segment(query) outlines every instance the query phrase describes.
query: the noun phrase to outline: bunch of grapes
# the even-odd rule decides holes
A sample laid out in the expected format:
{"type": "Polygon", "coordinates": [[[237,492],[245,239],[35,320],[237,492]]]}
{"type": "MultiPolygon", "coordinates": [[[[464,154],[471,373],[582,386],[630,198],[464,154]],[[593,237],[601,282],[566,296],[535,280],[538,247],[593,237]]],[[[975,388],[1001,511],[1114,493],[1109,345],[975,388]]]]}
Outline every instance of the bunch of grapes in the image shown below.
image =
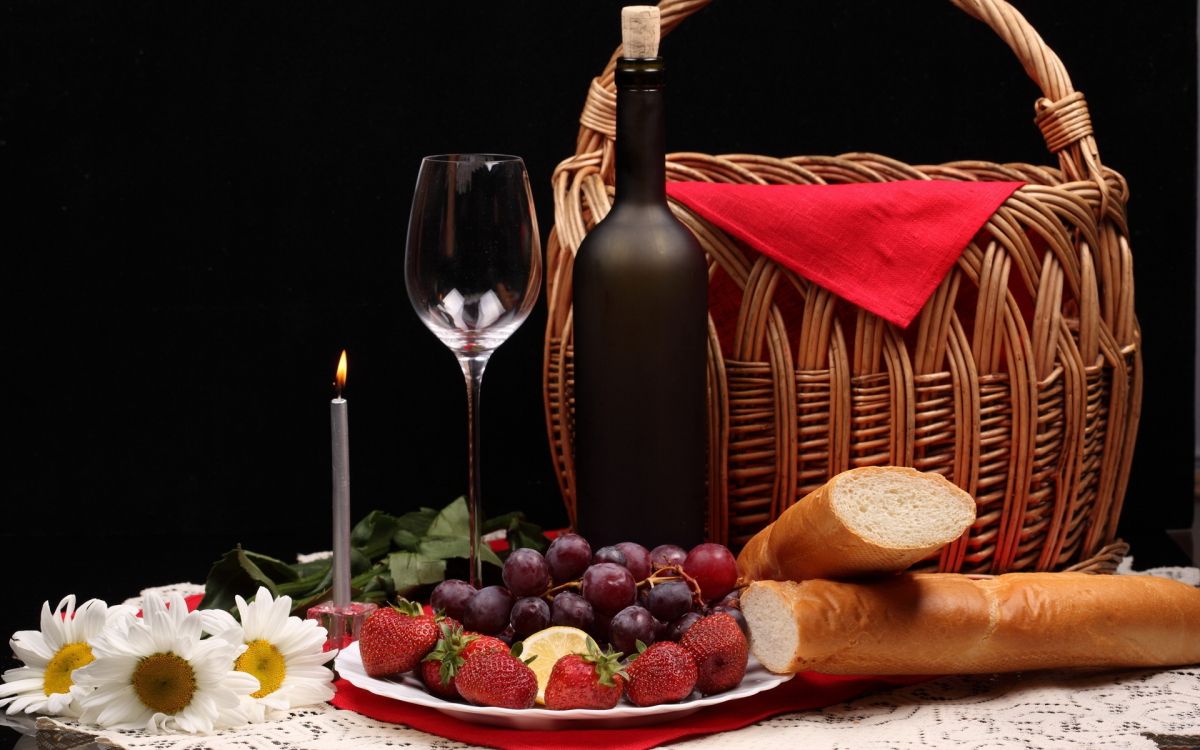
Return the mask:
{"type": "Polygon", "coordinates": [[[736,561],[725,546],[706,542],[688,551],[676,545],[661,545],[650,551],[638,543],[625,542],[593,551],[586,538],[570,532],[555,539],[544,555],[528,548],[514,550],[503,564],[503,586],[490,586],[477,590],[462,580],[444,580],[432,593],[431,606],[462,622],[465,629],[510,640],[520,639],[551,626],[573,626],[627,654],[636,652],[637,640],[649,645],[660,640],[678,641],[697,620],[714,611],[728,612],[745,632],[747,626],[738,605],[736,561]]]}

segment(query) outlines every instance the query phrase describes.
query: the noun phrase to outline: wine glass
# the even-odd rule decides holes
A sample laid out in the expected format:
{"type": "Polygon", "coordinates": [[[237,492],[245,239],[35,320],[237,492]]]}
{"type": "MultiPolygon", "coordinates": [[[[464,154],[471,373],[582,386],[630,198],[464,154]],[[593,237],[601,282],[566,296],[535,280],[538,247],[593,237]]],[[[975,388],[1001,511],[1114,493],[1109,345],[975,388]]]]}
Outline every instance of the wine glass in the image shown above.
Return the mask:
{"type": "Polygon", "coordinates": [[[521,325],[534,305],[541,282],[541,248],[529,183],[522,158],[495,154],[450,154],[424,157],[418,176],[409,222],[405,259],[405,279],[409,299],[424,324],[457,356],[467,384],[469,492],[470,583],[478,587],[483,579],[479,554],[481,507],[479,468],[479,403],[482,377],[491,354],[521,325]]]}

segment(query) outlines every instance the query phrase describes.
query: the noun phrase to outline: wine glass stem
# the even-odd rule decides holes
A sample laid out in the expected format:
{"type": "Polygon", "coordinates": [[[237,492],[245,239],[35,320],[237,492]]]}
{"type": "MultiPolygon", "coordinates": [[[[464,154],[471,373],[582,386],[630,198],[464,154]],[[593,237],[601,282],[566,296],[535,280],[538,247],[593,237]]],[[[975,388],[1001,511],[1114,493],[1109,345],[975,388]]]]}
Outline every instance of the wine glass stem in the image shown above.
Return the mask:
{"type": "Polygon", "coordinates": [[[476,588],[482,587],[482,562],[479,552],[481,542],[480,525],[482,521],[481,488],[479,464],[480,448],[480,426],[479,409],[482,377],[491,352],[472,355],[461,355],[459,360],[467,385],[468,434],[468,466],[469,478],[468,503],[470,546],[469,571],[469,582],[476,588]]]}

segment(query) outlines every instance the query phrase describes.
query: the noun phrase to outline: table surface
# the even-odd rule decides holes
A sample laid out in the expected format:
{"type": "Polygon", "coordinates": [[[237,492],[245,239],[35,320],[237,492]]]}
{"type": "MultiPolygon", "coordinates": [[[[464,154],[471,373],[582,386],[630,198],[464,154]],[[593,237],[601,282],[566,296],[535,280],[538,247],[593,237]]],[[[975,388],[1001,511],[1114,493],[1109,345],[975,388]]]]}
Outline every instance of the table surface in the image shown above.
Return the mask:
{"type": "MultiPolygon", "coordinates": [[[[1050,671],[1023,674],[955,676],[870,695],[823,709],[781,715],[735,731],[676,742],[666,747],[712,750],[787,748],[826,749],[845,748],[1155,748],[1200,747],[1200,667],[1174,669],[1089,672],[1050,671]]],[[[90,737],[101,737],[106,745],[133,749],[186,750],[193,748],[304,748],[308,750],[347,748],[462,748],[470,746],[402,726],[384,723],[326,705],[294,711],[287,719],[203,737],[102,731],[46,718],[37,719],[37,746],[44,748],[76,748],[90,737]]],[[[36,727],[26,719],[26,732],[36,727]]]]}
{"type": "MultiPolygon", "coordinates": [[[[822,709],[780,715],[740,729],[671,743],[668,747],[710,750],[793,748],[812,750],[847,748],[1128,748],[1200,748],[1200,665],[1182,668],[1155,670],[1061,670],[1011,674],[950,676],[866,696],[822,709]]],[[[93,739],[101,742],[94,747],[165,750],[204,748],[339,750],[343,748],[467,748],[471,746],[403,726],[378,721],[324,704],[295,710],[285,719],[201,737],[186,735],[152,735],[128,731],[114,732],[45,717],[0,717],[0,723],[25,735],[18,743],[33,749],[80,748],[93,739]]],[[[1200,584],[1200,571],[1194,568],[1147,571],[1200,584]]],[[[163,588],[187,592],[195,588],[192,583],[163,588]]]]}

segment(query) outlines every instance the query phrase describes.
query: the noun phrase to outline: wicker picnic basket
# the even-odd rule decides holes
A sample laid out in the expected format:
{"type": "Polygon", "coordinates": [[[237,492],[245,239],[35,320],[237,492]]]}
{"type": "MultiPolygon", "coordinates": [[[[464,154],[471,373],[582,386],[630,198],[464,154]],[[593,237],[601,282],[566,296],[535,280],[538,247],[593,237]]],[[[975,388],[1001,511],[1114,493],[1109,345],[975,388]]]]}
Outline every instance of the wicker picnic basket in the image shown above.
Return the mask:
{"type": "MultiPolygon", "coordinates": [[[[1062,62],[1021,15],[1002,0],[951,0],[955,6],[989,25],[1011,48],[1042,92],[1034,119],[1059,167],[967,161],[916,167],[870,153],[783,158],[675,153],[667,157],[668,180],[750,183],[842,183],[903,180],[1016,181],[1026,182],[996,211],[906,331],[894,326],[760,256],[672,201],[672,211],[700,238],[713,274],[726,273],[742,292],[734,340],[721,342],[710,317],[708,537],[736,548],[793,503],[843,469],[893,463],[941,473],[977,498],[978,518],[971,530],[928,563],[942,570],[987,573],[1070,568],[1111,572],[1128,546],[1115,539],[1140,410],[1142,372],[1126,214],[1127,185],[1120,175],[1101,164],[1084,96],[1074,90],[1062,62]]],[[[575,516],[572,416],[572,263],[581,239],[609,210],[613,194],[615,114],[614,64],[618,51],[588,91],[575,155],[560,163],[553,176],[556,221],[547,246],[549,316],[545,339],[544,378],[547,427],[563,497],[573,524],[575,516]]],[[[662,0],[662,32],[667,33],[710,0],[662,0]]]]}

